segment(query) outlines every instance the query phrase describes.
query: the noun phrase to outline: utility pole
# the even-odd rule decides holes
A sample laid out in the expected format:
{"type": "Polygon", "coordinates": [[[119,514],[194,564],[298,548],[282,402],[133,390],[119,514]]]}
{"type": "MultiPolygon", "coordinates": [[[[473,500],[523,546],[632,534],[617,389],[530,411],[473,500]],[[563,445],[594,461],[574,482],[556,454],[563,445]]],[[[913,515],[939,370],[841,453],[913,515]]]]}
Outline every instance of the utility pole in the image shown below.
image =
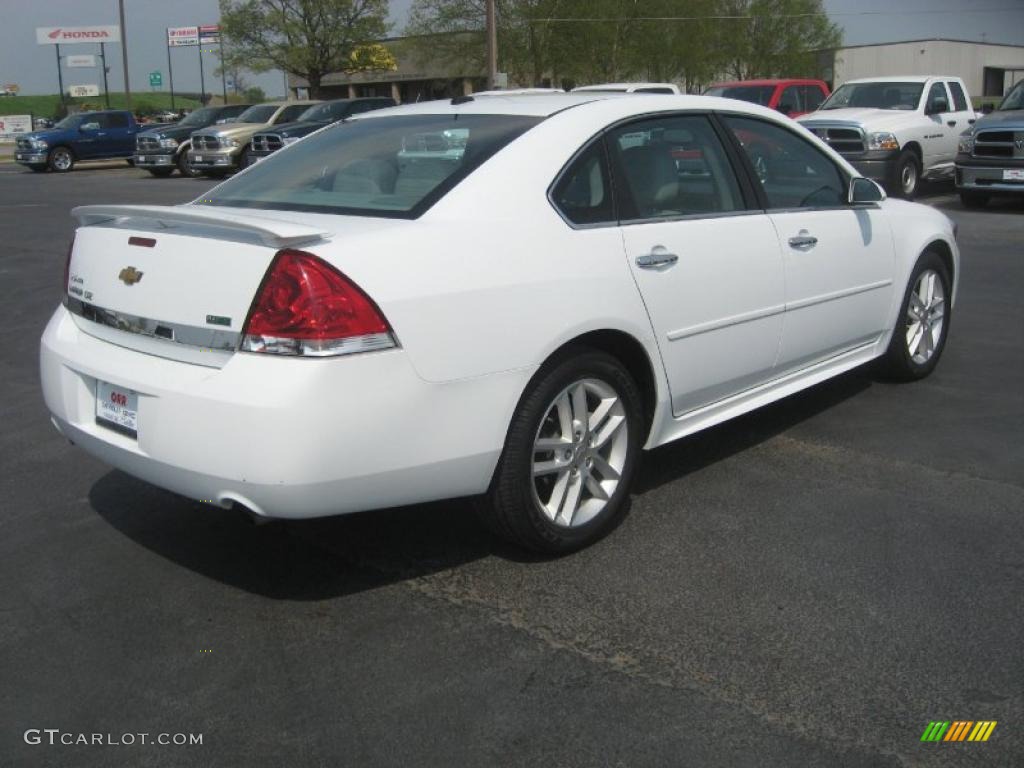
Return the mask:
{"type": "Polygon", "coordinates": [[[100,44],[100,54],[103,73],[104,95],[106,108],[110,110],[110,101],[108,83],[108,69],[106,64],[105,51],[105,43],[101,42],[100,44]]]}
{"type": "Polygon", "coordinates": [[[487,75],[488,89],[494,89],[496,85],[497,73],[497,36],[496,21],[495,0],[487,0],[486,7],[487,61],[487,75]]]}
{"type": "Polygon", "coordinates": [[[60,100],[61,105],[65,105],[65,98],[63,82],[62,78],[60,50],[59,43],[55,46],[57,66],[60,100]]]}
{"type": "Polygon", "coordinates": [[[121,32],[121,38],[124,78],[126,109],[131,110],[131,97],[129,76],[128,61],[127,34],[125,23],[125,19],[124,0],[119,0],[119,13],[121,32]]]}

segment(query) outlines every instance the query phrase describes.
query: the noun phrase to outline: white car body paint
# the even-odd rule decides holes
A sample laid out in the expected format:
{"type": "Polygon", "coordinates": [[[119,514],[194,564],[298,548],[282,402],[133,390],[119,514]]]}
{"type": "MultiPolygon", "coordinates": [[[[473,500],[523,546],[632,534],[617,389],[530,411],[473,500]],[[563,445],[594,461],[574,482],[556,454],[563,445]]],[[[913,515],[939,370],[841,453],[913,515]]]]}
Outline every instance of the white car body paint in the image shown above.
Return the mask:
{"type": "MultiPolygon", "coordinates": [[[[756,116],[799,132],[792,122],[771,110],[731,100],[688,96],[560,94],[487,97],[466,103],[430,102],[368,113],[357,120],[381,119],[392,114],[466,113],[551,115],[490,158],[416,220],[189,206],[164,209],[176,227],[156,234],[136,226],[131,210],[79,215],[94,224],[78,228],[69,272],[87,285],[93,303],[133,315],[201,329],[208,314],[231,318],[225,332],[237,334],[280,241],[274,238],[298,237],[302,248],[337,267],[375,301],[394,329],[398,348],[332,358],[296,359],[224,349],[204,349],[102,326],[59,307],[42,335],[41,388],[55,424],[69,439],[112,466],[177,493],[223,506],[237,502],[264,516],[297,518],[337,514],[484,492],[490,482],[514,411],[531,378],[555,351],[590,331],[617,331],[641,345],[653,369],[653,420],[644,446],[649,449],[744,413],[873,359],[884,353],[913,264],[925,248],[939,241],[950,252],[959,278],[959,254],[949,219],[928,207],[886,199],[873,208],[764,213],[619,226],[572,228],[548,201],[547,190],[576,151],[606,126],[635,116],[680,111],[719,111],[756,116]],[[122,435],[94,422],[97,380],[139,393],[138,439],[122,435]],[[675,250],[680,262],[664,273],[636,270],[635,258],[659,243],[675,250]],[[784,239],[803,229],[814,232],[822,246],[816,259],[788,252],[784,239]],[[129,264],[145,275],[129,289],[115,278],[129,264]],[[152,249],[127,246],[131,234],[156,237],[152,249]]],[[[829,154],[852,177],[853,169],[814,136],[803,136],[829,154]]],[[[159,219],[160,209],[136,214],[159,219]]]]}

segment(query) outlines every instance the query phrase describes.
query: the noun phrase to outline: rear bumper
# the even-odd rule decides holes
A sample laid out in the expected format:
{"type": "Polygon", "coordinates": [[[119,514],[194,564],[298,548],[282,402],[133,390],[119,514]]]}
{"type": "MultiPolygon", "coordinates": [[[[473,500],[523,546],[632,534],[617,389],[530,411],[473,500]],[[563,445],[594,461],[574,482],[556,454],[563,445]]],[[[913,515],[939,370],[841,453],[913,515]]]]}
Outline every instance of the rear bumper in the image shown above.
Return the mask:
{"type": "Polygon", "coordinates": [[[108,343],[85,333],[63,307],[59,307],[41,338],[40,363],[43,394],[56,426],[66,437],[102,461],[146,481],[188,497],[226,507],[238,502],[262,516],[288,518],[316,517],[480,493],[486,489],[501,450],[512,410],[532,370],[509,372],[467,381],[434,384],[421,380],[401,349],[332,359],[298,360],[238,352],[220,369],[163,359],[108,343]],[[138,440],[95,423],[95,397],[98,379],[138,392],[138,440]]]}
{"type": "Polygon", "coordinates": [[[1024,162],[1009,160],[1004,161],[994,160],[986,160],[979,162],[958,158],[955,171],[956,189],[987,194],[1011,194],[1024,195],[1024,162]],[[1017,176],[1021,178],[1006,178],[1017,176]]]}

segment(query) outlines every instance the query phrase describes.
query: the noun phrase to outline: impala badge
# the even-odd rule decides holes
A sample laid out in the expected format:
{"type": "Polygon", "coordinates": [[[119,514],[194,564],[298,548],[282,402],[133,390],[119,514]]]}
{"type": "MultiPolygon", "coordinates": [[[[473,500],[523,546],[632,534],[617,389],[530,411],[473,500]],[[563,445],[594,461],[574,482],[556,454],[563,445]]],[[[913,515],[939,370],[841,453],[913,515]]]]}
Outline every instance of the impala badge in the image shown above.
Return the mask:
{"type": "Polygon", "coordinates": [[[129,266],[122,269],[118,275],[118,279],[128,286],[132,286],[140,281],[144,273],[131,266],[129,266]]]}

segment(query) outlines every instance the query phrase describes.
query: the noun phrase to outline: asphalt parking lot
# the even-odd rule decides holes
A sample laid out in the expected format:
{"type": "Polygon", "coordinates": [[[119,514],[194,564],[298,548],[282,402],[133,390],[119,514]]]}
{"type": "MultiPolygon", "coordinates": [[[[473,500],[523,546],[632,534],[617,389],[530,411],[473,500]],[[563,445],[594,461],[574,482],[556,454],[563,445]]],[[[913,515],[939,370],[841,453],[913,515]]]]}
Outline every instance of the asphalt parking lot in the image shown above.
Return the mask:
{"type": "Polygon", "coordinates": [[[589,550],[558,560],[532,561],[480,531],[465,500],[325,520],[254,526],[245,517],[184,500],[113,471],[66,443],[50,425],[38,388],[37,341],[57,301],[74,206],[89,202],[176,203],[198,196],[212,185],[202,180],[160,179],[119,164],[59,176],[0,165],[0,210],[3,338],[1,582],[0,765],[16,765],[771,766],[1007,766],[1024,764],[1024,224],[1024,203],[1003,201],[982,212],[964,211],[949,188],[933,189],[926,199],[960,223],[962,286],[944,359],[933,377],[912,385],[886,384],[859,370],[736,421],[646,455],[630,515],[616,533],[589,550]],[[50,728],[74,734],[202,733],[201,746],[25,744],[25,730],[50,728]],[[998,720],[987,743],[921,743],[922,731],[933,720],[998,720]]]}

